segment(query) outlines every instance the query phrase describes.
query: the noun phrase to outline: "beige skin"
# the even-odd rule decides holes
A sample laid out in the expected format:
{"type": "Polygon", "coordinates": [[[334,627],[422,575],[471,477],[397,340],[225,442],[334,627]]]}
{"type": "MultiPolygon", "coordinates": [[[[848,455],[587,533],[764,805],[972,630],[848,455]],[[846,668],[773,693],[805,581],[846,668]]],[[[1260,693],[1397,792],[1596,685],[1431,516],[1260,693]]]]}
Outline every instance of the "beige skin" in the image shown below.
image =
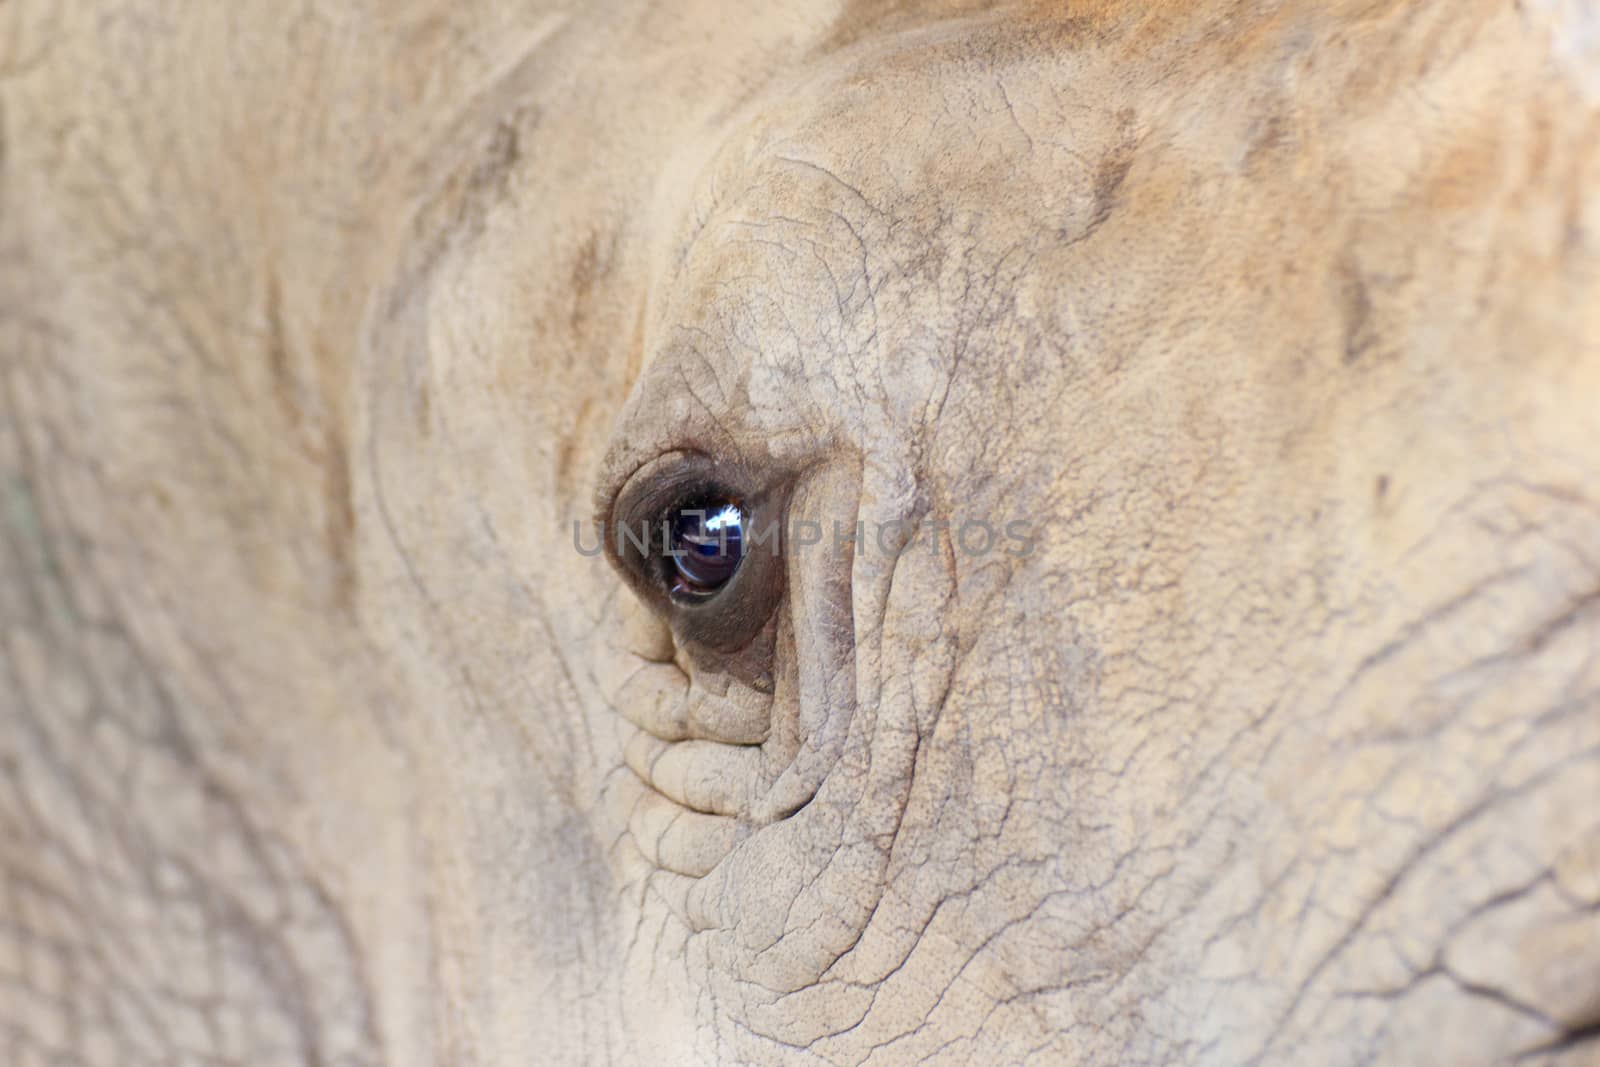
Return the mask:
{"type": "Polygon", "coordinates": [[[0,32],[0,1060],[9,1064],[988,1063],[1585,1064],[1600,1060],[1600,16],[1583,3],[933,5],[495,4],[13,3],[0,32]],[[778,485],[789,518],[902,523],[916,542],[787,553],[772,570],[772,611],[749,644],[713,652],[614,564],[574,552],[571,528],[650,488],[648,464],[689,448],[751,492],[778,485]],[[934,523],[1024,517],[1040,532],[1027,556],[926,547],[934,523]]]}

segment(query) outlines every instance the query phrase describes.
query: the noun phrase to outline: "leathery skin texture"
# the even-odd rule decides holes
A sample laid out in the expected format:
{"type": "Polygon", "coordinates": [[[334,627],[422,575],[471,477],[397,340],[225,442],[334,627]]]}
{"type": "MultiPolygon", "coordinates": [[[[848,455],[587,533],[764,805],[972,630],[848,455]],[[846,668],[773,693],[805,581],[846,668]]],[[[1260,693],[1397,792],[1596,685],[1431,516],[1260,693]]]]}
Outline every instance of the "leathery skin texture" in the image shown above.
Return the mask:
{"type": "Polygon", "coordinates": [[[5,1064],[1538,1064],[1600,1064],[1600,10],[1586,0],[1123,2],[528,3],[10,0],[0,13],[0,1054],[5,1064]],[[741,521],[735,555],[714,556],[695,505],[741,521]]]}

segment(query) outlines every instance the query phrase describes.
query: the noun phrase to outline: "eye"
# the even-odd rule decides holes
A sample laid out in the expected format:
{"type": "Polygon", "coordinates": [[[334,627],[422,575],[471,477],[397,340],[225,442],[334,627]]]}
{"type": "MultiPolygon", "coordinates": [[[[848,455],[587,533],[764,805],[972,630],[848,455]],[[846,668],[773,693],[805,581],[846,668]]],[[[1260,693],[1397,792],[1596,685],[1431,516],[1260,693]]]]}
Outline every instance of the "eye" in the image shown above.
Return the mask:
{"type": "Polygon", "coordinates": [[[707,499],[680,509],[669,520],[668,548],[663,558],[669,569],[664,576],[671,596],[681,601],[695,601],[716,595],[735,575],[743,561],[745,532],[748,517],[738,502],[730,499],[707,499]]]}
{"type": "Polygon", "coordinates": [[[769,684],[774,622],[784,589],[781,530],[791,480],[782,473],[753,468],[747,464],[694,452],[672,452],[633,471],[606,507],[605,538],[607,556],[637,593],[669,623],[678,641],[705,660],[761,689],[769,684]]]}

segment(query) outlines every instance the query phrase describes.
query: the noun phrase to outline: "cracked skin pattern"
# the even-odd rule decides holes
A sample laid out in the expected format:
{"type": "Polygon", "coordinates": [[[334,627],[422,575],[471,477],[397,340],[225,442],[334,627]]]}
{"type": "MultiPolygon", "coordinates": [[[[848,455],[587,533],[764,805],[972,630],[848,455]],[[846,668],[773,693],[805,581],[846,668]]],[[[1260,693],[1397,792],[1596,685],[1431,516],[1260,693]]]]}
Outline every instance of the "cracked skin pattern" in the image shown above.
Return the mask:
{"type": "Polygon", "coordinates": [[[12,1],[0,10],[0,1061],[10,1064],[998,1063],[1575,1065],[1600,1062],[1600,79],[1600,11],[1580,2],[853,4],[123,3],[12,1]],[[791,517],[902,523],[919,536],[850,558],[819,550],[785,557],[767,694],[675,639],[604,561],[575,555],[570,534],[660,454],[689,447],[792,482],[791,517]],[[1027,558],[929,548],[935,523],[1028,515],[1042,534],[1027,558]]]}

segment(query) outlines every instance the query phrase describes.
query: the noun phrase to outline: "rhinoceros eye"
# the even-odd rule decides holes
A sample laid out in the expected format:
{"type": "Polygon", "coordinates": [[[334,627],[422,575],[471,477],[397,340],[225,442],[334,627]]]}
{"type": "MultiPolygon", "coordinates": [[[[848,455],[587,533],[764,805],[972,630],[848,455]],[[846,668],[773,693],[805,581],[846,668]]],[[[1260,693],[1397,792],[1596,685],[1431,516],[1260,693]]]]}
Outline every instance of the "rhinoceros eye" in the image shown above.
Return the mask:
{"type": "Polygon", "coordinates": [[[723,498],[694,500],[667,518],[669,534],[664,555],[663,577],[670,595],[678,601],[695,601],[714,596],[734,577],[744,558],[745,528],[749,518],[737,500],[723,498]]]}
{"type": "Polygon", "coordinates": [[[780,534],[791,478],[736,461],[695,452],[676,452],[663,455],[634,471],[609,502],[605,551],[632,587],[669,623],[679,641],[706,654],[708,660],[759,687],[770,683],[771,623],[783,596],[784,576],[780,534]]]}

